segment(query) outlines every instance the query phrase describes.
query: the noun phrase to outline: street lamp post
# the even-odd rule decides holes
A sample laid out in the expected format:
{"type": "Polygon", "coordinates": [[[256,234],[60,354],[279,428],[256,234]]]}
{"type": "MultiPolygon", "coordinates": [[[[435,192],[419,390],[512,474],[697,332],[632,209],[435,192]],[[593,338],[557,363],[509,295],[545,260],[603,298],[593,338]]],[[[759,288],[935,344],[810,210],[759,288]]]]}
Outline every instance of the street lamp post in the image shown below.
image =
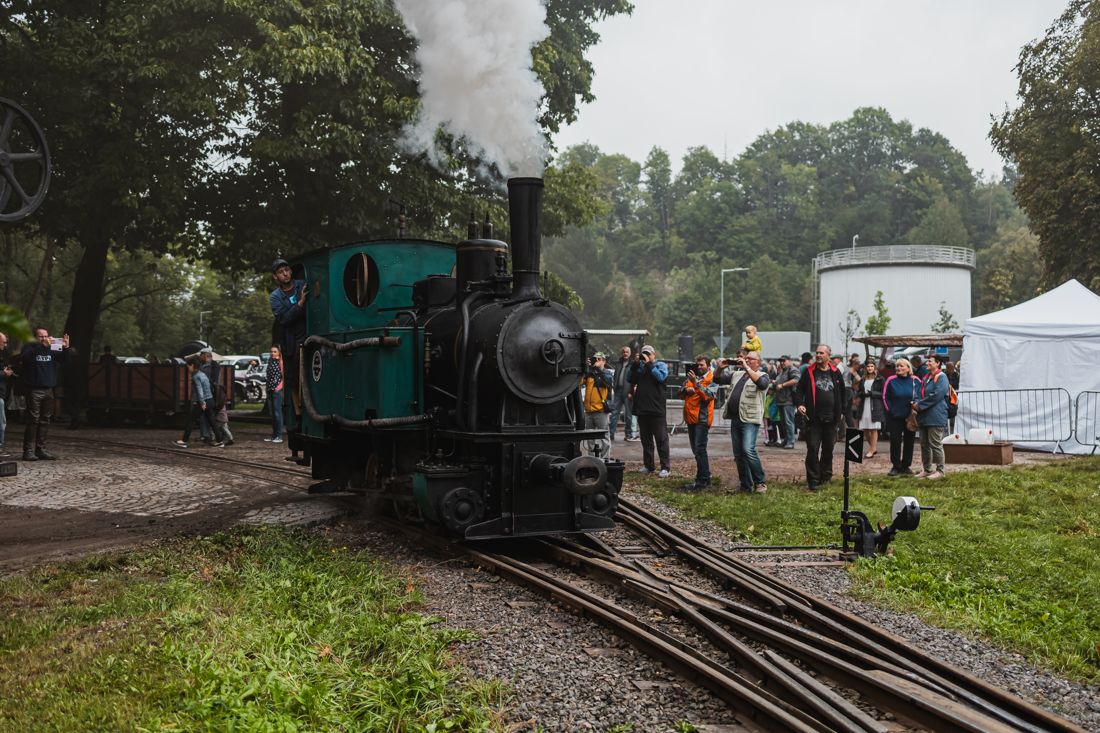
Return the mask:
{"type": "Polygon", "coordinates": [[[722,269],[720,275],[720,334],[719,339],[720,353],[720,357],[724,356],[725,341],[724,330],[724,277],[726,273],[746,271],[750,268],[744,267],[737,268],[730,268],[722,269]]]}
{"type": "Polygon", "coordinates": [[[199,340],[205,341],[204,336],[204,316],[211,315],[213,311],[200,311],[199,316],[199,340]]]}

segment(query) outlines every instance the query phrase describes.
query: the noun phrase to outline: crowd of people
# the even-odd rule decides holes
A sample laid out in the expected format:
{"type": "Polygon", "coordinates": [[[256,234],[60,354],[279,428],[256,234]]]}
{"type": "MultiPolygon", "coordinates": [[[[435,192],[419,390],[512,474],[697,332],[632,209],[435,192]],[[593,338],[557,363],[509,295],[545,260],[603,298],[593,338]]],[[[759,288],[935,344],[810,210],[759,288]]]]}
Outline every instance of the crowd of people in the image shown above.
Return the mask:
{"type": "MultiPolygon", "coordinates": [[[[943,439],[953,423],[959,367],[939,355],[864,362],[854,353],[846,362],[825,343],[802,355],[798,365],[788,355],[764,362],[761,358],[762,345],[754,327],[748,326],[738,356],[728,359],[699,355],[688,365],[677,395],[683,402],[683,420],[696,465],[695,478],[681,488],[695,492],[711,486],[711,469],[708,446],[716,405],[727,424],[741,492],[760,493],[767,492],[766,474],[758,447],[762,436],[765,446],[794,450],[799,439],[806,444],[805,466],[807,487],[814,492],[832,480],[835,446],[849,428],[863,432],[864,460],[879,457],[879,437],[889,440],[890,475],[935,479],[945,476],[943,439]],[[921,471],[913,472],[913,448],[918,434],[921,442],[921,471]],[[727,386],[725,400],[721,403],[720,386],[727,386]]],[[[658,359],[654,347],[645,344],[636,355],[631,346],[623,346],[618,364],[609,367],[605,353],[596,353],[583,380],[586,429],[601,432],[601,438],[586,441],[588,453],[609,458],[619,422],[623,418],[623,439],[642,442],[642,472],[664,478],[671,475],[666,397],[669,372],[667,363],[658,359]]]]}
{"type": "MultiPolygon", "coordinates": [[[[741,492],[767,492],[765,468],[757,447],[763,432],[764,446],[793,450],[800,439],[806,443],[805,468],[808,489],[817,490],[832,479],[835,444],[848,428],[863,431],[867,460],[877,457],[880,433],[889,436],[891,476],[944,477],[943,437],[951,426],[959,369],[939,355],[865,363],[854,353],[846,363],[824,343],[803,354],[797,366],[788,355],[764,362],[761,357],[763,347],[754,325],[745,327],[745,339],[736,357],[714,359],[702,353],[688,366],[677,396],[683,401],[683,420],[696,464],[695,478],[681,488],[696,492],[711,486],[711,470],[708,445],[716,407],[721,402],[721,417],[727,424],[741,492]],[[914,442],[920,434],[922,470],[912,471],[914,442]],[[728,387],[722,402],[719,387],[728,387]]],[[[666,408],[669,368],[652,345],[623,346],[617,363],[610,365],[604,352],[594,353],[581,380],[587,437],[583,444],[588,454],[610,459],[620,418],[625,441],[641,441],[643,473],[667,479],[672,473],[666,408]]],[[[0,368],[0,457],[7,457],[5,400],[11,379],[18,375],[24,388],[27,419],[22,448],[23,461],[54,460],[45,443],[63,368],[72,356],[68,335],[56,340],[41,326],[14,363],[0,368]]],[[[265,442],[284,442],[284,395],[290,391],[295,419],[301,411],[295,384],[299,366],[293,360],[305,338],[304,306],[309,293],[305,281],[294,279],[288,262],[278,258],[271,267],[276,286],[269,297],[274,323],[274,341],[264,375],[273,433],[265,442]]],[[[190,379],[191,408],[176,446],[187,449],[196,424],[203,442],[221,448],[234,443],[226,407],[231,385],[224,385],[211,348],[204,348],[185,358],[190,379]]],[[[7,348],[7,336],[0,332],[0,353],[7,348]]]]}
{"type": "MultiPolygon", "coordinates": [[[[15,457],[6,446],[8,401],[17,380],[25,422],[21,457],[23,461],[53,460],[57,457],[47,447],[48,432],[62,385],[63,371],[74,354],[67,333],[61,338],[52,338],[47,328],[39,327],[33,330],[34,341],[25,344],[16,357],[7,360],[8,336],[0,331],[0,458],[15,457]]],[[[294,279],[287,260],[277,259],[271,267],[276,286],[269,297],[274,323],[273,332],[276,343],[271,346],[271,357],[264,368],[267,402],[272,419],[272,435],[262,440],[273,443],[284,443],[283,397],[288,387],[293,391],[297,368],[290,355],[296,354],[305,337],[304,305],[309,294],[305,281],[294,279]]],[[[190,384],[190,409],[184,421],[182,435],[173,445],[183,449],[191,448],[191,437],[197,424],[202,443],[221,448],[234,444],[227,408],[233,384],[223,384],[222,375],[212,348],[207,347],[184,357],[190,384]]],[[[108,345],[99,359],[100,363],[115,363],[117,359],[108,345]]],[[[300,405],[296,398],[293,402],[295,416],[300,414],[300,405]]],[[[291,460],[298,459],[292,452],[291,460]]]]}
{"type": "MultiPolygon", "coordinates": [[[[305,338],[305,306],[308,296],[308,285],[302,280],[293,278],[291,265],[284,259],[278,258],[272,264],[271,270],[276,286],[269,295],[269,303],[274,321],[273,328],[274,343],[270,346],[270,355],[263,372],[267,407],[272,419],[271,437],[262,438],[265,442],[280,444],[284,442],[284,396],[289,389],[294,397],[292,401],[295,416],[301,414],[296,389],[298,369],[295,357],[305,338]]],[[[191,379],[191,411],[185,423],[183,434],[174,444],[181,448],[190,448],[190,435],[197,422],[202,441],[215,447],[226,447],[233,444],[233,436],[229,429],[226,407],[227,389],[218,383],[220,374],[214,364],[212,348],[206,348],[186,358],[191,379]]],[[[296,461],[296,451],[289,458],[296,461]]]]}

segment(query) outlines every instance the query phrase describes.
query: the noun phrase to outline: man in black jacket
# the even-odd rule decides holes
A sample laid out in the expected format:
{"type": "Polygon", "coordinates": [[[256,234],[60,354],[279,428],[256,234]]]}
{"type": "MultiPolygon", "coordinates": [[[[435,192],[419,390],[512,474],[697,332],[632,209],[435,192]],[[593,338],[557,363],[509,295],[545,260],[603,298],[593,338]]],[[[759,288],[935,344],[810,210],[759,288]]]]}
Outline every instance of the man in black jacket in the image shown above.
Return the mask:
{"type": "Polygon", "coordinates": [[[841,423],[845,401],[844,378],[830,360],[831,350],[828,345],[822,344],[815,349],[814,363],[803,373],[795,390],[794,398],[798,413],[804,417],[806,422],[807,450],[805,461],[807,483],[812,492],[832,479],[832,462],[833,450],[837,437],[837,426],[841,423]]]}
{"type": "Polygon", "coordinates": [[[45,447],[49,423],[53,413],[54,391],[61,383],[62,368],[70,356],[69,335],[65,334],[58,344],[53,342],[46,328],[38,327],[34,332],[37,343],[26,344],[21,353],[21,369],[20,376],[27,390],[27,409],[28,417],[23,440],[23,461],[51,460],[55,458],[45,447]]]}
{"type": "Polygon", "coordinates": [[[633,409],[638,422],[643,451],[643,474],[656,473],[661,479],[670,476],[670,458],[667,426],[665,384],[668,374],[667,364],[657,360],[654,348],[646,344],[641,350],[638,361],[634,362],[628,377],[631,384],[635,386],[633,409]],[[654,443],[661,468],[657,472],[654,458],[654,443]]]}

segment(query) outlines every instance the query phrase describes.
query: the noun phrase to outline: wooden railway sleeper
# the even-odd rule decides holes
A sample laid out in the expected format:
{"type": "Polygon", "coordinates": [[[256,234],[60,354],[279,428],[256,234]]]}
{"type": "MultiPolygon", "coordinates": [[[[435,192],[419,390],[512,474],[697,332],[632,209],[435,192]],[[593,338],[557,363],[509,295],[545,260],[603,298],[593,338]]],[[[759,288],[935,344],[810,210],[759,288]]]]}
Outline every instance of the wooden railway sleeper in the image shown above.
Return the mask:
{"type": "Polygon", "coordinates": [[[626,610],[529,566],[511,560],[469,550],[470,556],[485,565],[496,568],[529,586],[602,623],[680,672],[685,677],[699,682],[744,714],[770,731],[796,731],[800,733],[819,733],[829,729],[788,703],[761,689],[731,670],[716,663],[677,639],[634,618],[626,610]]]}

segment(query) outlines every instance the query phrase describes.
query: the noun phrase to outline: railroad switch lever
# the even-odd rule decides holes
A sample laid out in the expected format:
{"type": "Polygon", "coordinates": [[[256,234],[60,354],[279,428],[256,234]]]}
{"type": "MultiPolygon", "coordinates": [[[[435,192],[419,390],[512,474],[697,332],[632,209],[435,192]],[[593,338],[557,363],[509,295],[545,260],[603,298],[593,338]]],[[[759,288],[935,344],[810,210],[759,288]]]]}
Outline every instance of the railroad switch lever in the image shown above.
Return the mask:
{"type": "Polygon", "coordinates": [[[888,546],[898,531],[914,531],[919,525],[921,511],[933,511],[936,507],[920,505],[916,498],[900,496],[895,499],[892,509],[892,523],[888,526],[879,521],[877,532],[865,514],[856,510],[845,510],[841,512],[842,522],[841,526],[845,554],[866,557],[886,554],[888,546]],[[849,549],[849,543],[855,552],[849,549]]]}

